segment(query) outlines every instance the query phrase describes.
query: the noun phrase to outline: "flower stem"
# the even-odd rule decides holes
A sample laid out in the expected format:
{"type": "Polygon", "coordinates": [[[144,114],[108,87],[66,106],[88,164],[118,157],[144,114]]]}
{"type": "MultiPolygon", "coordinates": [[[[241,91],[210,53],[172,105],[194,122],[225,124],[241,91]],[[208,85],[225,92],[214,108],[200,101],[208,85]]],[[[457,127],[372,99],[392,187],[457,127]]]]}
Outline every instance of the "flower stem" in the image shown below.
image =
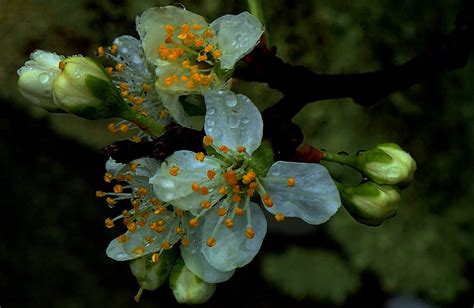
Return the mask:
{"type": "Polygon", "coordinates": [[[121,112],[120,117],[133,123],[137,125],[141,129],[145,132],[155,137],[157,137],[163,134],[165,130],[163,126],[152,120],[142,115],[135,111],[131,108],[128,108],[121,112]]]}
{"type": "Polygon", "coordinates": [[[324,155],[322,159],[323,160],[337,163],[348,166],[355,167],[357,166],[357,161],[355,156],[348,155],[344,154],[339,154],[322,151],[324,155]]]}

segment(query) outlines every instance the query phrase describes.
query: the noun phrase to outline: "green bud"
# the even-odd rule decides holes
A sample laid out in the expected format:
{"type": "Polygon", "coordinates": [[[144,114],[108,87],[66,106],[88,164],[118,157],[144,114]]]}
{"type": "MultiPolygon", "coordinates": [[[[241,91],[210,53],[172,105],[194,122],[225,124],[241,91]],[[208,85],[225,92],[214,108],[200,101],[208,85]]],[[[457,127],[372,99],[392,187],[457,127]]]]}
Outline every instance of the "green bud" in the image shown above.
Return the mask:
{"type": "Polygon", "coordinates": [[[199,304],[207,302],[211,298],[214,293],[216,288],[216,284],[208,283],[202,280],[191,272],[186,266],[180,257],[175,264],[170,275],[170,286],[178,303],[193,304],[199,304]]]}
{"type": "Polygon", "coordinates": [[[173,265],[176,259],[176,252],[173,250],[164,250],[160,256],[157,262],[152,261],[151,255],[144,256],[130,261],[130,267],[133,274],[136,278],[138,283],[141,288],[147,290],[151,291],[155,290],[159,287],[165,282],[169,275],[171,271],[173,265]]]}
{"type": "Polygon", "coordinates": [[[337,185],[340,192],[343,203],[344,206],[355,219],[364,224],[371,226],[377,226],[387,219],[395,216],[399,205],[400,197],[398,189],[394,186],[390,185],[380,185],[373,182],[366,182],[354,187],[344,187],[341,183],[337,185]]]}
{"type": "Polygon", "coordinates": [[[393,185],[398,184],[405,186],[409,184],[413,179],[414,174],[416,170],[416,162],[411,156],[395,143],[386,143],[375,146],[375,148],[359,153],[356,158],[356,164],[354,167],[361,171],[370,179],[379,184],[389,184],[393,185]]]}
{"type": "Polygon", "coordinates": [[[19,76],[18,85],[20,93],[30,102],[50,112],[66,112],[54,102],[53,95],[53,83],[61,72],[59,68],[59,64],[65,57],[53,53],[41,50],[35,50],[30,56],[30,60],[25,63],[17,72],[19,76]]]}
{"type": "Polygon", "coordinates": [[[84,118],[91,119],[98,119],[115,117],[119,117],[124,111],[128,110],[128,106],[121,97],[108,74],[101,65],[91,58],[79,56],[73,56],[66,59],[59,64],[62,70],[54,82],[53,89],[55,103],[61,108],[71,113],[84,118]]]}

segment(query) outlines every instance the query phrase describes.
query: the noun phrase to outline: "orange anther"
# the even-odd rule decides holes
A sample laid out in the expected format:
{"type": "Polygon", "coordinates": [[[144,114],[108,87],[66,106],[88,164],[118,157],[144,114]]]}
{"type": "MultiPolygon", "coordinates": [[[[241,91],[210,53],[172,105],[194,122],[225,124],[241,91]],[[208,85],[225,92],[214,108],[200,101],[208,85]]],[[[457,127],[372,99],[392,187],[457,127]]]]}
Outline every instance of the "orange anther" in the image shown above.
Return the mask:
{"type": "Polygon", "coordinates": [[[128,241],[129,239],[129,237],[127,235],[123,234],[119,236],[118,235],[117,241],[120,243],[124,243],[128,241]]]}
{"type": "Polygon", "coordinates": [[[120,132],[125,133],[129,130],[129,126],[127,124],[123,123],[121,124],[120,124],[118,128],[120,132]]]}
{"type": "Polygon", "coordinates": [[[132,232],[136,231],[137,227],[135,223],[133,222],[131,222],[127,224],[127,229],[131,232],[132,232]]]}
{"type": "Polygon", "coordinates": [[[251,228],[246,228],[245,233],[246,238],[250,239],[254,238],[255,234],[255,231],[251,228]]]}
{"type": "Polygon", "coordinates": [[[152,254],[151,259],[152,262],[155,263],[159,262],[160,256],[160,254],[155,252],[155,253],[152,254]]]}
{"type": "Polygon", "coordinates": [[[232,202],[233,202],[237,203],[241,201],[241,196],[237,194],[236,194],[232,196],[232,202]]]}
{"type": "Polygon", "coordinates": [[[110,183],[112,181],[113,177],[114,176],[110,173],[109,172],[105,173],[104,177],[104,181],[108,183],[110,183]]]}
{"type": "Polygon", "coordinates": [[[113,68],[111,67],[106,67],[104,68],[106,72],[110,75],[114,74],[113,73],[113,68]]]}
{"type": "Polygon", "coordinates": [[[217,215],[220,216],[224,216],[227,212],[227,211],[224,207],[220,207],[217,211],[217,215]]]}
{"type": "Polygon", "coordinates": [[[240,191],[240,186],[239,185],[235,185],[232,190],[234,193],[239,193],[240,191]]]}
{"type": "Polygon", "coordinates": [[[219,59],[220,58],[222,54],[221,50],[217,49],[215,50],[214,50],[212,54],[215,59],[219,59]]]}
{"type": "Polygon", "coordinates": [[[200,191],[201,195],[207,195],[209,193],[209,189],[208,188],[203,186],[203,187],[200,188],[200,191]]]}
{"type": "Polygon", "coordinates": [[[123,72],[123,70],[125,66],[123,63],[118,63],[116,66],[116,70],[119,72],[123,72]]]}
{"type": "Polygon", "coordinates": [[[216,172],[212,170],[208,170],[207,173],[207,177],[211,180],[216,176],[216,172]]]}
{"type": "Polygon", "coordinates": [[[227,194],[227,191],[225,186],[221,186],[218,191],[220,195],[221,194],[223,195],[227,194]]]}
{"type": "Polygon", "coordinates": [[[255,191],[256,190],[252,189],[249,188],[246,192],[246,194],[250,197],[252,197],[254,195],[255,191]]]}
{"type": "Polygon", "coordinates": [[[291,178],[288,178],[287,183],[289,187],[293,187],[295,184],[295,179],[293,177],[289,177],[291,178]]]}
{"type": "Polygon", "coordinates": [[[227,218],[225,221],[225,224],[227,228],[232,228],[234,227],[234,223],[232,219],[231,218],[227,218]]]}
{"type": "Polygon", "coordinates": [[[97,55],[100,56],[104,56],[105,54],[105,48],[101,46],[97,48],[97,55]]]}
{"type": "Polygon", "coordinates": [[[264,204],[268,207],[272,207],[273,205],[273,201],[270,199],[266,199],[265,201],[264,199],[264,204]]]}
{"type": "Polygon", "coordinates": [[[164,213],[165,209],[163,206],[160,206],[156,208],[154,212],[155,214],[160,215],[164,213]]]}
{"type": "Polygon", "coordinates": [[[184,215],[184,211],[183,210],[179,208],[175,208],[175,212],[176,216],[181,217],[185,216],[184,215]]]}
{"type": "Polygon", "coordinates": [[[197,160],[201,162],[203,162],[205,158],[205,156],[203,152],[198,152],[198,154],[197,152],[195,156],[196,160],[197,160]]]}
{"type": "Polygon", "coordinates": [[[207,200],[203,200],[202,202],[201,200],[201,207],[204,209],[206,209],[210,207],[211,206],[211,202],[207,200]]]}
{"type": "Polygon", "coordinates": [[[244,209],[240,208],[241,207],[236,207],[234,210],[235,214],[239,216],[242,216],[244,213],[244,209]]]}
{"type": "Polygon", "coordinates": [[[198,192],[200,189],[200,187],[198,183],[193,183],[192,185],[192,189],[194,192],[198,192]]]}
{"type": "Polygon", "coordinates": [[[114,206],[117,202],[116,200],[110,197],[108,197],[107,196],[106,201],[109,206],[114,206]]]}
{"type": "Polygon", "coordinates": [[[161,244],[161,247],[164,249],[170,249],[171,247],[171,245],[169,241],[168,240],[164,240],[161,244]]]}
{"type": "Polygon", "coordinates": [[[119,184],[117,184],[113,187],[113,191],[117,194],[121,193],[123,190],[123,186],[119,184]]]}
{"type": "Polygon", "coordinates": [[[255,172],[251,170],[246,174],[253,180],[255,180],[257,176],[255,172]]]}
{"type": "Polygon", "coordinates": [[[60,70],[64,70],[65,68],[65,64],[66,66],[65,62],[61,61],[60,61],[58,65],[58,66],[60,70]]]}
{"type": "Polygon", "coordinates": [[[138,246],[134,249],[133,253],[134,251],[134,254],[143,254],[144,252],[144,247],[142,246],[138,246]]]}
{"type": "Polygon", "coordinates": [[[280,222],[284,220],[285,218],[285,216],[283,214],[279,213],[278,213],[274,216],[276,221],[280,222]]]}
{"type": "Polygon", "coordinates": [[[210,136],[206,135],[205,137],[204,135],[203,141],[203,145],[206,146],[210,146],[213,142],[213,138],[210,136]]]}
{"type": "Polygon", "coordinates": [[[111,54],[115,55],[116,53],[117,55],[118,50],[118,46],[116,44],[112,44],[111,48],[110,49],[111,54]]]}
{"type": "Polygon", "coordinates": [[[207,241],[207,245],[210,247],[211,247],[215,246],[216,242],[216,241],[217,240],[212,237],[208,237],[207,241]]]}
{"type": "Polygon", "coordinates": [[[103,197],[107,194],[105,192],[101,191],[96,191],[96,197],[101,198],[99,197],[103,197]]]}
{"type": "Polygon", "coordinates": [[[180,170],[181,169],[177,166],[172,166],[174,167],[171,167],[169,171],[170,175],[175,176],[177,176],[180,170]]]}
{"type": "Polygon", "coordinates": [[[110,123],[107,125],[107,129],[113,134],[117,133],[116,132],[115,124],[114,123],[110,123]]]}
{"type": "Polygon", "coordinates": [[[184,246],[188,246],[189,244],[189,238],[185,237],[181,239],[181,244],[184,246]]]}
{"type": "Polygon", "coordinates": [[[228,150],[229,150],[227,146],[223,145],[222,144],[219,148],[220,151],[224,153],[224,154],[228,152],[228,150]]]}
{"type": "Polygon", "coordinates": [[[193,218],[188,221],[190,222],[188,222],[191,227],[197,227],[199,223],[198,218],[196,217],[193,218]]]}
{"type": "Polygon", "coordinates": [[[243,153],[246,152],[246,148],[243,146],[239,146],[238,148],[237,146],[237,150],[239,153],[243,153]]]}
{"type": "Polygon", "coordinates": [[[114,223],[112,219],[111,218],[107,218],[105,221],[105,224],[106,228],[110,228],[109,229],[114,227],[114,223]]]}

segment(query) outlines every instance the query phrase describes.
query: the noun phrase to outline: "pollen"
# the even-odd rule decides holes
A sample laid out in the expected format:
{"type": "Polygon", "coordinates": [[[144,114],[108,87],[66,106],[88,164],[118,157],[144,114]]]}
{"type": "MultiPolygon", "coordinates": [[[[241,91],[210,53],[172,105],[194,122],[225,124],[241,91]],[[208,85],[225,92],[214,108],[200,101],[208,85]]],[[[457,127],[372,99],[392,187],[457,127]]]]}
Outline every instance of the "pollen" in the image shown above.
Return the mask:
{"type": "Polygon", "coordinates": [[[244,214],[244,209],[240,208],[241,207],[236,207],[234,211],[236,215],[241,216],[244,214]]]}
{"type": "Polygon", "coordinates": [[[241,196],[237,194],[236,194],[232,196],[232,202],[233,202],[237,203],[241,201],[241,196]]]}
{"type": "Polygon", "coordinates": [[[227,153],[229,149],[228,148],[227,146],[223,145],[222,144],[219,148],[219,150],[225,154],[227,153]]]}
{"type": "Polygon", "coordinates": [[[253,228],[246,228],[245,233],[246,238],[251,239],[253,239],[255,235],[255,232],[253,228]]]}
{"type": "Polygon", "coordinates": [[[171,245],[169,241],[168,240],[164,240],[161,244],[161,247],[166,250],[171,248],[171,245]]]}
{"type": "Polygon", "coordinates": [[[96,197],[100,198],[105,196],[107,194],[105,192],[101,191],[96,191],[96,197]]]}
{"type": "Polygon", "coordinates": [[[159,262],[160,257],[159,253],[156,253],[156,252],[152,254],[151,259],[152,262],[155,263],[159,262]]]}
{"type": "Polygon", "coordinates": [[[190,218],[189,222],[188,222],[191,227],[197,227],[199,223],[198,218],[195,217],[191,219],[190,218]]]}
{"type": "Polygon", "coordinates": [[[105,55],[105,48],[101,46],[97,48],[97,55],[100,56],[100,57],[105,55]]]}
{"type": "Polygon", "coordinates": [[[138,246],[134,249],[133,253],[134,251],[134,254],[143,254],[144,252],[144,247],[142,246],[138,246]]]}
{"type": "Polygon", "coordinates": [[[181,239],[181,244],[184,246],[188,246],[189,244],[189,238],[185,237],[181,239]]]}
{"type": "Polygon", "coordinates": [[[123,72],[123,70],[125,66],[123,63],[118,63],[116,66],[116,70],[119,72],[123,72]]]}
{"type": "Polygon", "coordinates": [[[218,193],[223,195],[227,194],[227,191],[225,186],[221,186],[218,191],[218,193]]]}
{"type": "Polygon", "coordinates": [[[234,223],[233,219],[229,218],[228,217],[225,221],[225,224],[228,229],[229,227],[229,229],[234,227],[234,223]]]}
{"type": "Polygon", "coordinates": [[[203,145],[206,146],[210,146],[213,142],[213,138],[210,136],[206,135],[205,137],[204,135],[203,141],[203,145]]]}
{"type": "Polygon", "coordinates": [[[220,207],[217,211],[217,215],[222,217],[223,216],[227,213],[227,211],[224,207],[220,207]]]}
{"type": "Polygon", "coordinates": [[[295,183],[295,179],[293,177],[289,177],[287,181],[288,187],[294,187],[295,183]]]}
{"type": "Polygon", "coordinates": [[[114,176],[110,173],[109,172],[105,173],[104,177],[104,181],[108,183],[110,183],[112,181],[113,177],[114,176]]]}
{"type": "Polygon", "coordinates": [[[160,215],[164,213],[165,209],[163,206],[160,206],[156,208],[154,212],[155,214],[160,215]]]}
{"type": "Polygon", "coordinates": [[[201,162],[203,162],[205,158],[205,156],[203,152],[198,152],[198,154],[197,152],[195,156],[196,160],[197,160],[201,162]]]}
{"type": "Polygon", "coordinates": [[[207,241],[207,245],[210,247],[214,247],[216,244],[216,239],[212,237],[208,237],[207,241]]]}
{"type": "Polygon", "coordinates": [[[201,195],[207,195],[209,193],[209,189],[208,188],[203,186],[203,187],[200,188],[200,191],[201,195]]]}
{"type": "Polygon", "coordinates": [[[111,54],[116,55],[118,51],[118,46],[116,44],[112,44],[111,48],[110,49],[111,54]]]}
{"type": "Polygon", "coordinates": [[[109,206],[114,206],[117,202],[116,200],[110,197],[108,197],[107,196],[106,201],[109,206]]]}
{"type": "Polygon", "coordinates": [[[113,73],[113,68],[111,67],[106,67],[105,70],[109,75],[112,75],[113,73]]]}
{"type": "Polygon", "coordinates": [[[170,175],[175,176],[177,176],[180,170],[181,169],[177,166],[172,166],[174,167],[171,167],[169,171],[170,175]]]}
{"type": "Polygon", "coordinates": [[[193,183],[192,185],[192,189],[194,192],[198,192],[200,189],[200,187],[198,183],[193,183]]]}
{"type": "Polygon", "coordinates": [[[203,34],[204,38],[212,38],[214,37],[214,33],[211,29],[207,29],[203,34]]]}
{"type": "Polygon", "coordinates": [[[242,153],[246,152],[246,148],[243,146],[239,146],[237,149],[238,153],[242,153]]]}
{"type": "Polygon", "coordinates": [[[110,228],[109,229],[114,227],[114,223],[112,219],[111,218],[107,218],[105,221],[105,224],[106,228],[110,228]]]}
{"type": "Polygon", "coordinates": [[[207,200],[203,200],[201,203],[201,207],[204,209],[206,209],[210,207],[211,207],[211,202],[207,200]]]}
{"type": "Polygon", "coordinates": [[[208,170],[207,173],[207,177],[211,180],[216,176],[216,172],[212,170],[208,170]]]}
{"type": "Polygon", "coordinates": [[[117,184],[113,187],[113,191],[117,194],[121,193],[122,191],[123,193],[123,186],[119,184],[117,184]]]}
{"type": "Polygon", "coordinates": [[[280,222],[284,220],[285,218],[285,216],[283,214],[279,213],[278,213],[274,216],[276,221],[280,222]]]}
{"type": "Polygon", "coordinates": [[[127,229],[131,232],[132,232],[136,231],[137,227],[135,223],[133,222],[131,222],[127,224],[127,229]]]}
{"type": "Polygon", "coordinates": [[[264,204],[268,207],[272,207],[273,205],[273,201],[270,199],[266,199],[265,201],[264,199],[264,204]]]}
{"type": "Polygon", "coordinates": [[[129,128],[129,126],[127,124],[123,123],[121,124],[120,124],[118,128],[120,132],[124,133],[128,132],[129,128]]]}
{"type": "Polygon", "coordinates": [[[124,244],[122,243],[126,243],[129,239],[129,237],[125,234],[121,234],[123,235],[118,236],[117,240],[118,242],[124,244]]]}

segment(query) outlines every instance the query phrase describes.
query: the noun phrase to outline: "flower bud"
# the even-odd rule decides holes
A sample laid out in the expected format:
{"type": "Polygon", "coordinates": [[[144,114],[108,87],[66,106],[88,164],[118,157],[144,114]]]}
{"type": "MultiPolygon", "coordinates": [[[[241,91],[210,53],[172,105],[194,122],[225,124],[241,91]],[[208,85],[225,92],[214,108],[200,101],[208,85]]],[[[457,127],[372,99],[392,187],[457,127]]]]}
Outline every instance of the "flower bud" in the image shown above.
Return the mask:
{"type": "Polygon", "coordinates": [[[199,304],[204,303],[210,299],[214,293],[216,288],[216,285],[212,283],[208,283],[202,280],[191,272],[186,266],[181,258],[179,258],[174,266],[170,275],[170,286],[178,303],[193,304],[199,304]]]}
{"type": "Polygon", "coordinates": [[[98,119],[114,117],[119,117],[123,111],[127,109],[127,105],[123,100],[108,74],[101,65],[91,58],[79,56],[73,56],[63,60],[60,64],[62,71],[57,77],[53,85],[53,90],[55,102],[59,107],[71,113],[87,119],[98,119]]]}
{"type": "Polygon", "coordinates": [[[364,224],[371,226],[378,226],[385,220],[395,216],[399,205],[400,197],[398,190],[395,186],[387,185],[380,185],[373,182],[367,182],[354,187],[345,187],[340,184],[338,185],[344,206],[355,219],[364,224]]]}
{"type": "Polygon", "coordinates": [[[401,184],[401,186],[407,186],[413,179],[414,174],[416,170],[416,162],[411,156],[395,143],[385,143],[376,146],[375,148],[359,153],[356,158],[356,168],[365,174],[370,179],[379,184],[401,184]]]}
{"type": "Polygon", "coordinates": [[[41,50],[37,50],[30,55],[30,60],[25,63],[17,72],[19,76],[18,84],[20,93],[30,102],[50,112],[65,112],[54,102],[53,95],[53,83],[61,72],[59,68],[59,64],[65,57],[53,53],[41,50]]]}
{"type": "Polygon", "coordinates": [[[173,250],[165,250],[160,256],[158,262],[153,262],[151,254],[149,255],[134,259],[130,261],[130,267],[133,274],[136,278],[138,283],[141,288],[147,290],[151,291],[155,290],[159,287],[165,282],[169,275],[176,259],[176,252],[173,250]]]}

